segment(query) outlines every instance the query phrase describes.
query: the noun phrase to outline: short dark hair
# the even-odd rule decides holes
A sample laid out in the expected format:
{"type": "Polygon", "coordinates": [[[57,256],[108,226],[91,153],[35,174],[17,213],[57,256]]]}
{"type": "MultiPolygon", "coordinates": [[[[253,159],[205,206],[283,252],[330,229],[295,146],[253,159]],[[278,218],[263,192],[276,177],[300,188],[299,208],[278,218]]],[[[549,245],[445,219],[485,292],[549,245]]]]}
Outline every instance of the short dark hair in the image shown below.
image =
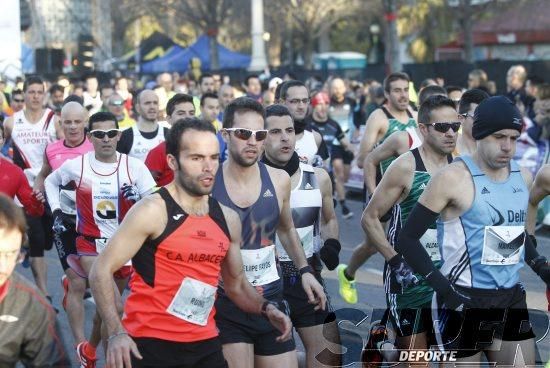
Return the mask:
{"type": "Polygon", "coordinates": [[[229,128],[233,127],[234,123],[235,114],[245,112],[255,112],[262,116],[265,125],[265,111],[262,105],[257,101],[251,98],[247,97],[239,97],[231,102],[226,108],[223,115],[223,128],[229,128]]]}
{"type": "Polygon", "coordinates": [[[470,110],[471,104],[475,104],[479,105],[482,101],[490,97],[488,93],[481,89],[477,88],[476,89],[472,89],[465,91],[462,95],[458,105],[458,114],[465,114],[470,110]]]}
{"type": "Polygon", "coordinates": [[[204,103],[207,98],[215,99],[218,100],[218,95],[215,93],[207,92],[202,95],[200,101],[200,105],[201,107],[204,106],[204,103]]]}
{"type": "Polygon", "coordinates": [[[13,200],[4,194],[0,194],[0,229],[4,229],[8,231],[11,231],[15,230],[21,233],[22,237],[22,245],[25,241],[26,235],[26,230],[27,226],[25,216],[23,212],[22,208],[16,205],[13,200]]]}
{"type": "Polygon", "coordinates": [[[388,93],[390,92],[390,89],[391,83],[397,80],[404,80],[408,82],[410,82],[410,78],[409,78],[408,74],[407,74],[403,72],[394,72],[387,76],[383,81],[384,91],[388,93]]]}
{"type": "Polygon", "coordinates": [[[85,75],[82,80],[85,81],[89,79],[95,79],[97,80],[98,78],[96,74],[94,73],[89,73],[85,75]]]}
{"type": "Polygon", "coordinates": [[[77,95],[73,94],[71,94],[64,99],[63,104],[64,105],[65,105],[70,102],[76,102],[83,106],[84,104],[84,99],[81,97],[77,95]]]}
{"type": "Polygon", "coordinates": [[[252,79],[258,79],[258,80],[260,79],[258,75],[254,74],[250,75],[248,75],[245,79],[245,85],[247,86],[249,85],[249,81],[252,79]]]}
{"type": "Polygon", "coordinates": [[[419,103],[420,106],[428,97],[435,95],[440,95],[447,96],[447,91],[442,87],[438,85],[428,85],[421,90],[418,97],[419,103]]]}
{"type": "Polygon", "coordinates": [[[118,121],[115,115],[110,112],[97,112],[89,117],[88,126],[88,132],[92,131],[93,129],[93,124],[97,122],[112,121],[116,122],[115,123],[116,129],[120,128],[119,127],[118,121]]]}
{"type": "Polygon", "coordinates": [[[462,92],[463,90],[463,88],[459,86],[453,85],[448,85],[450,86],[445,86],[445,91],[446,89],[447,94],[449,94],[456,91],[462,92]]]}
{"type": "Polygon", "coordinates": [[[13,97],[15,95],[19,95],[23,94],[23,91],[20,89],[14,89],[13,91],[12,89],[11,96],[13,97]]]}
{"type": "Polygon", "coordinates": [[[99,89],[101,92],[104,88],[105,89],[109,88],[114,90],[114,87],[112,85],[108,84],[103,84],[101,85],[100,85],[99,89]]]}
{"type": "Polygon", "coordinates": [[[418,122],[424,124],[430,124],[431,115],[432,111],[439,109],[443,107],[449,107],[455,110],[456,108],[455,104],[452,100],[445,96],[439,95],[434,95],[427,98],[420,106],[418,113],[418,122]]]}
{"type": "Polygon", "coordinates": [[[206,78],[213,78],[213,75],[209,73],[202,73],[204,74],[200,74],[202,75],[200,76],[198,81],[199,85],[202,84],[203,80],[206,78]]]}
{"type": "Polygon", "coordinates": [[[29,86],[33,84],[40,84],[43,86],[44,86],[44,82],[42,78],[36,75],[32,75],[32,76],[27,77],[23,85],[23,92],[26,92],[29,86]]]}
{"type": "Polygon", "coordinates": [[[545,83],[545,80],[541,77],[537,75],[531,75],[526,79],[531,82],[530,83],[530,84],[535,86],[539,86],[545,83]]]}
{"type": "Polygon", "coordinates": [[[179,152],[181,148],[180,143],[182,135],[188,130],[193,130],[207,132],[211,132],[212,134],[216,134],[214,126],[210,123],[208,123],[196,117],[188,117],[186,118],[180,119],[175,122],[170,129],[167,137],[166,138],[166,153],[172,155],[177,158],[179,152]]]}
{"type": "Polygon", "coordinates": [[[268,117],[275,116],[281,117],[284,116],[289,116],[292,120],[292,116],[290,112],[286,106],[279,104],[274,104],[265,108],[266,121],[268,117]]]}
{"type": "Polygon", "coordinates": [[[175,109],[176,105],[183,103],[190,103],[194,105],[193,97],[191,95],[180,93],[178,93],[168,100],[166,108],[166,113],[169,117],[170,116],[172,115],[175,109]]]}
{"type": "Polygon", "coordinates": [[[286,100],[286,99],[288,95],[288,90],[293,87],[303,87],[307,89],[307,88],[304,83],[298,80],[289,80],[280,84],[276,90],[275,95],[275,100],[277,101],[281,101],[286,100]],[[277,89],[279,92],[279,96],[277,96],[277,89]],[[280,85],[280,90],[279,88],[280,85]]]}
{"type": "Polygon", "coordinates": [[[53,84],[49,89],[49,93],[52,94],[54,94],[56,92],[60,92],[64,93],[65,89],[61,85],[57,84],[53,84]]]}

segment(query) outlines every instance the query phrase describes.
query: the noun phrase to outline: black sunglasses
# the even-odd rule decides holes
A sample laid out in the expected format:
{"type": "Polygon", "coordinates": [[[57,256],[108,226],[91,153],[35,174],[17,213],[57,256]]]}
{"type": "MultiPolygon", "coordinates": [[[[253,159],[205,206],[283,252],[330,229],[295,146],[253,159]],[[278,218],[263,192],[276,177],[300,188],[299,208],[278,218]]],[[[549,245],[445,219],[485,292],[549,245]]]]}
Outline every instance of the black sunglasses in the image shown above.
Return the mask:
{"type": "Polygon", "coordinates": [[[107,138],[112,138],[116,137],[120,130],[118,129],[113,129],[109,130],[94,130],[90,131],[90,134],[94,137],[98,139],[104,139],[105,136],[109,137],[107,138]]]}
{"type": "Polygon", "coordinates": [[[256,141],[261,141],[265,140],[267,136],[268,130],[253,130],[242,128],[227,128],[226,131],[231,132],[238,138],[242,140],[248,140],[253,134],[255,137],[256,141]]]}
{"type": "Polygon", "coordinates": [[[436,122],[438,123],[434,123],[428,124],[432,126],[433,126],[435,130],[439,132],[444,133],[448,132],[449,129],[453,129],[451,130],[456,133],[460,129],[461,123],[462,122],[436,122]]]}
{"type": "Polygon", "coordinates": [[[23,103],[24,101],[24,99],[15,99],[14,97],[13,101],[17,103],[23,103]]]}

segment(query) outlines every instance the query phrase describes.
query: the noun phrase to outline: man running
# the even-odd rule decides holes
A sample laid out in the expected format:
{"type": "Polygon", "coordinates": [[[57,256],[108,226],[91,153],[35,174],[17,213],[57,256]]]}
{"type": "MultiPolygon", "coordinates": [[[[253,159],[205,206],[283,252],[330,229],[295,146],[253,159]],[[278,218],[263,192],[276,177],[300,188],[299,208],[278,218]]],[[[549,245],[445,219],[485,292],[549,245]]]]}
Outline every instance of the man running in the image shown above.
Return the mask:
{"type": "MultiPolygon", "coordinates": [[[[286,309],[286,304],[283,300],[282,289],[281,271],[276,262],[275,239],[277,235],[290,258],[301,276],[302,285],[310,303],[316,304],[316,308],[325,309],[326,297],[322,287],[313,275],[293,223],[289,204],[290,190],[290,180],[287,173],[270,167],[258,161],[267,132],[265,128],[265,113],[261,103],[246,97],[241,97],[229,104],[224,114],[223,130],[228,149],[228,157],[222,168],[217,172],[212,196],[221,203],[237,212],[242,224],[242,238],[241,251],[247,279],[267,299],[286,309]]],[[[290,340],[284,343],[276,343],[278,332],[262,318],[249,315],[239,309],[237,305],[228,298],[221,286],[216,304],[218,313],[216,317],[225,356],[230,367],[296,367],[297,363],[294,340],[290,340]]]]}
{"type": "Polygon", "coordinates": [[[522,127],[522,116],[513,103],[502,95],[483,100],[475,110],[472,135],[477,142],[477,148],[472,156],[461,156],[455,162],[439,171],[431,180],[411,212],[405,225],[400,233],[396,249],[413,269],[423,277],[434,290],[433,313],[439,348],[446,351],[457,351],[457,362],[466,362],[469,366],[480,365],[482,354],[497,365],[535,365],[535,353],[534,335],[529,322],[525,289],[519,281],[519,270],[527,263],[546,283],[550,282],[550,269],[545,257],[539,256],[530,237],[525,236],[525,222],[531,178],[529,171],[520,168],[512,159],[522,127]],[[443,263],[439,271],[419,240],[436,219],[443,263]],[[463,313],[451,312],[466,307],[463,313]],[[488,330],[480,326],[491,326],[488,330]]]}
{"type": "MultiPolygon", "coordinates": [[[[41,169],[46,146],[58,138],[63,138],[63,132],[58,126],[58,119],[53,111],[47,108],[43,108],[45,90],[43,80],[36,76],[30,76],[24,83],[23,91],[25,96],[25,108],[6,120],[4,125],[6,140],[12,139],[14,155],[14,163],[23,169],[31,187],[33,187],[35,177],[41,169]]],[[[44,251],[51,249],[53,243],[51,233],[51,216],[47,213],[40,217],[27,216],[28,232],[28,237],[30,252],[31,267],[35,281],[39,289],[50,299],[47,289],[47,267],[44,258],[44,251]]]]}
{"type": "MultiPolygon", "coordinates": [[[[173,171],[169,168],[166,158],[166,142],[161,142],[148,153],[144,163],[150,171],[158,186],[162,186],[166,185],[172,181],[174,177],[173,171]]],[[[185,118],[195,116],[195,110],[193,97],[189,95],[178,93],[169,100],[166,107],[167,119],[168,124],[171,125],[176,121],[185,118]]]]}
{"type": "MultiPolygon", "coordinates": [[[[417,126],[415,118],[409,107],[409,76],[404,73],[397,72],[389,75],[384,81],[384,94],[388,102],[372,113],[367,120],[365,133],[363,134],[357,159],[357,164],[361,169],[368,153],[372,151],[376,145],[381,143],[395,132],[409,129],[417,126]]],[[[357,291],[355,285],[355,273],[368,259],[372,255],[376,252],[376,248],[368,243],[366,239],[354,249],[349,265],[342,264],[338,268],[339,290],[340,294],[345,301],[352,304],[357,303],[357,291]]],[[[376,174],[379,182],[380,177],[395,158],[381,162],[380,169],[380,175],[376,174]]],[[[390,217],[391,213],[383,217],[385,223],[390,217]]],[[[365,192],[366,198],[373,193],[365,192]]]]}
{"type": "MultiPolygon", "coordinates": [[[[141,198],[154,190],[155,183],[148,170],[140,160],[117,152],[116,147],[120,134],[115,116],[107,112],[101,112],[90,116],[88,124],[88,138],[93,145],[94,151],[66,161],[48,176],[45,183],[48,200],[54,216],[54,228],[59,228],[58,232],[66,231],[59,187],[71,184],[76,187],[76,230],[78,234],[76,241],[76,249],[80,259],[80,263],[87,277],[99,253],[103,251],[109,239],[114,233],[130,207],[141,198]]],[[[82,342],[77,346],[79,358],[87,362],[86,367],[94,367],[98,342],[91,340],[82,342]]],[[[120,293],[124,289],[130,270],[127,266],[115,274],[120,293]]]]}
{"type": "Polygon", "coordinates": [[[176,179],[139,203],[130,211],[95,264],[91,276],[92,289],[110,337],[106,362],[111,368],[136,367],[226,367],[214,318],[216,311],[214,304],[219,279],[221,274],[226,295],[246,313],[263,315],[268,323],[276,327],[282,333],[274,344],[290,339],[292,326],[287,316],[259,295],[246,279],[240,254],[241,236],[241,223],[237,214],[209,196],[219,164],[219,149],[213,126],[193,117],[175,122],[167,138],[168,159],[176,179]],[[115,293],[112,286],[111,274],[131,259],[135,269],[122,323],[115,305],[115,293]]]}
{"type": "MultiPolygon", "coordinates": [[[[387,262],[384,269],[384,281],[387,305],[390,312],[390,319],[397,333],[396,343],[397,349],[428,349],[432,330],[431,305],[433,290],[419,275],[415,275],[394,248],[401,227],[407,220],[411,211],[433,174],[451,162],[460,126],[453,101],[444,96],[432,96],[421,105],[418,114],[419,129],[423,139],[422,145],[399,157],[387,170],[363,213],[362,226],[370,241],[383,256],[387,262]],[[395,205],[399,206],[391,218],[387,237],[383,222],[379,219],[395,205]]],[[[437,268],[441,265],[441,255],[438,248],[435,225],[421,237],[422,246],[428,251],[431,260],[437,268]]]]}
{"type": "Polygon", "coordinates": [[[481,102],[490,96],[484,91],[480,89],[472,89],[463,93],[458,104],[458,110],[459,118],[462,123],[462,130],[457,142],[457,148],[458,154],[465,155],[472,155],[475,151],[477,147],[476,141],[472,136],[472,128],[474,115],[474,111],[481,102]]]}
{"type": "MultiPolygon", "coordinates": [[[[86,289],[86,280],[79,269],[80,274],[70,267],[69,258],[77,256],[76,243],[76,227],[75,186],[74,185],[62,186],[59,189],[60,209],[62,213],[63,226],[57,226],[53,228],[53,240],[65,275],[62,279],[64,294],[62,305],[66,312],[76,346],[85,341],[84,326],[85,317],[83,299],[86,289]]],[[[85,130],[88,118],[88,112],[84,107],[76,102],[69,102],[62,107],[60,118],[65,139],[50,143],[46,148],[42,168],[35,180],[34,185],[35,191],[45,192],[44,182],[46,178],[52,171],[57,169],[66,161],[83,155],[94,150],[93,144],[86,137],[85,130]]],[[[97,335],[90,338],[97,345],[101,336],[97,335]]]]}
{"type": "MultiPolygon", "coordinates": [[[[270,166],[286,171],[291,179],[290,205],[293,219],[309,264],[314,271],[314,275],[321,285],[325,285],[321,276],[322,265],[321,259],[331,271],[338,265],[338,257],[341,246],[339,240],[338,222],[334,211],[330,178],[326,170],[302,163],[294,150],[295,138],[293,121],[289,111],[283,105],[273,105],[266,108],[266,129],[268,130],[262,162],[270,166]],[[321,240],[325,239],[322,247],[321,240]]],[[[327,310],[317,310],[310,304],[302,286],[299,272],[277,238],[276,244],[278,256],[282,272],[283,286],[283,295],[289,304],[291,320],[302,340],[306,351],[306,361],[308,368],[322,365],[339,366],[338,352],[334,350],[338,346],[328,343],[340,341],[334,313],[329,302],[327,310]],[[315,357],[324,350],[330,348],[334,354],[330,355],[337,360],[320,362],[315,357]]]]}
{"type": "Polygon", "coordinates": [[[123,131],[117,146],[117,151],[139,159],[144,162],[149,151],[165,140],[165,136],[168,128],[161,127],[157,121],[159,110],[158,97],[154,91],[150,90],[143,90],[138,96],[136,100],[136,110],[139,115],[136,125],[123,131]]]}
{"type": "Polygon", "coordinates": [[[320,92],[312,97],[311,104],[313,109],[312,114],[308,121],[311,126],[317,128],[321,134],[324,141],[328,147],[330,152],[331,165],[335,178],[335,186],[337,198],[340,204],[343,218],[346,219],[350,218],[354,215],[348,208],[345,202],[346,194],[345,185],[345,165],[349,165],[353,159],[353,153],[351,149],[349,140],[345,133],[337,122],[329,117],[328,113],[330,104],[330,99],[326,93],[320,92]]]}

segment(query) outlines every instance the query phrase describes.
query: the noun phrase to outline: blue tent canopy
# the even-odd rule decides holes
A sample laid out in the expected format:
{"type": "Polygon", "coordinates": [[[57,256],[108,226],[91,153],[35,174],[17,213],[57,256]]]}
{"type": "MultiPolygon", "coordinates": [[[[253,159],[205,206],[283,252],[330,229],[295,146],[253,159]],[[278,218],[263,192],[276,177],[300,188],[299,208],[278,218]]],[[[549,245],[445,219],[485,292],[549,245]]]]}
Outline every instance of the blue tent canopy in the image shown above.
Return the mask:
{"type": "MultiPolygon", "coordinates": [[[[187,71],[191,59],[195,57],[201,60],[203,70],[210,70],[209,38],[205,35],[201,35],[194,44],[186,48],[176,45],[171,48],[166,54],[161,57],[141,65],[141,72],[146,73],[177,72],[183,73],[187,71]]],[[[247,68],[252,58],[248,55],[239,53],[232,51],[221,45],[218,45],[219,65],[220,69],[224,69],[247,68]]]]}

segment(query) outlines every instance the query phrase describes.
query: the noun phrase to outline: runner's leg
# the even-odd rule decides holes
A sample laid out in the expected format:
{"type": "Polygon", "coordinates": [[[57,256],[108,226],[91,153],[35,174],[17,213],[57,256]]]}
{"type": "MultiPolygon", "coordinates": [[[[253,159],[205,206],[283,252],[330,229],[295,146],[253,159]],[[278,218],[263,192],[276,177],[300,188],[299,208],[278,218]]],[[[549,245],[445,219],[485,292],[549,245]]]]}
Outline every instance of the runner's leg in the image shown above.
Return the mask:
{"type": "Polygon", "coordinates": [[[254,355],[254,367],[261,368],[298,368],[298,363],[296,350],[277,355],[270,356],[266,356],[254,355]]]}
{"type": "Polygon", "coordinates": [[[254,348],[253,344],[243,343],[231,343],[229,344],[224,344],[222,348],[224,356],[228,364],[229,368],[255,368],[254,355],[254,348]]]}
{"type": "Polygon", "coordinates": [[[306,360],[307,368],[320,367],[329,367],[340,366],[341,364],[339,357],[341,353],[341,347],[339,344],[340,339],[338,331],[337,322],[334,321],[329,323],[308,327],[297,328],[297,331],[304,345],[306,352],[306,360]],[[330,355],[335,358],[326,365],[321,362],[317,357],[321,352],[326,349],[333,353],[330,355]]]}

